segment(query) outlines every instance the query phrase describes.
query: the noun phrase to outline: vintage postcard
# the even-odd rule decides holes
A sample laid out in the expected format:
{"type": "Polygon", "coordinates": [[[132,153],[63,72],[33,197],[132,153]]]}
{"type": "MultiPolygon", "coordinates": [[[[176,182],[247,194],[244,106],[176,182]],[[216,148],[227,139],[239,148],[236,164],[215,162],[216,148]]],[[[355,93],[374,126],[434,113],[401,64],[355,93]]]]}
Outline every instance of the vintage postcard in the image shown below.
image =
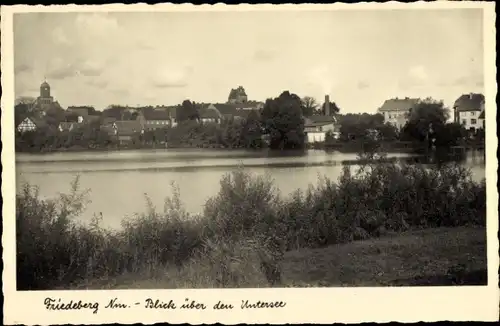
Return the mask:
{"type": "Polygon", "coordinates": [[[185,5],[7,6],[1,7],[3,263],[4,324],[186,323],[334,323],[499,320],[498,243],[495,29],[494,3],[474,2],[322,4],[318,5],[185,5]]]}

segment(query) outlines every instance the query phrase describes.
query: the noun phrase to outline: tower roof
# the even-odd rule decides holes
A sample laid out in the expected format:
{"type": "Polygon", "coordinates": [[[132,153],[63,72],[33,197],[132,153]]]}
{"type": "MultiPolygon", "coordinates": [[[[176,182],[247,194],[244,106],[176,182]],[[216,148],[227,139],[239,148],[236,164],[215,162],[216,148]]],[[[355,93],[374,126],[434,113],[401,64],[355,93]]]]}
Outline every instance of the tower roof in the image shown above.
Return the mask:
{"type": "Polygon", "coordinates": [[[40,87],[49,87],[50,89],[50,86],[45,80],[41,85],[40,87]]]}

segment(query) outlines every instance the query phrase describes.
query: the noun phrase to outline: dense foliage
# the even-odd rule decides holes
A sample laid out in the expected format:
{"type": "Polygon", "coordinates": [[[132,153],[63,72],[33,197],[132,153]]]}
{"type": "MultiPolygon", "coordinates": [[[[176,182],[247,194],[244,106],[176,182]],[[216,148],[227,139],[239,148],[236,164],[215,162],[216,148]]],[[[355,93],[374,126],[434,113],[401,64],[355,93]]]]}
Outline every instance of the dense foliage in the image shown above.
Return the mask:
{"type": "Polygon", "coordinates": [[[263,127],[265,131],[270,137],[270,147],[274,149],[290,149],[303,148],[305,139],[302,103],[300,98],[295,94],[285,91],[279,97],[272,99],[268,99],[265,104],[261,114],[263,127]]]}
{"type": "Polygon", "coordinates": [[[241,169],[222,178],[219,194],[208,200],[202,216],[187,213],[180,202],[178,190],[174,188],[174,196],[166,200],[163,212],[158,212],[148,200],[148,212],[124,221],[122,230],[109,231],[99,227],[99,217],[89,226],[78,224],[75,219],[84,212],[87,192],[79,192],[77,179],[70,194],[53,200],[41,199],[35,187],[25,186],[16,197],[17,289],[50,289],[69,286],[71,282],[89,282],[98,278],[115,277],[129,272],[151,273],[168,267],[185,274],[176,283],[188,282],[187,287],[204,286],[241,286],[253,282],[248,278],[260,278],[273,284],[279,281],[279,267],[284,251],[300,248],[314,248],[408,230],[443,226],[476,225],[484,226],[486,221],[486,184],[472,181],[466,169],[453,165],[433,168],[370,161],[355,173],[346,166],[337,183],[324,177],[307,191],[297,191],[289,197],[281,197],[269,176],[253,177],[241,169]],[[204,275],[203,279],[193,277],[194,270],[204,275]]]}

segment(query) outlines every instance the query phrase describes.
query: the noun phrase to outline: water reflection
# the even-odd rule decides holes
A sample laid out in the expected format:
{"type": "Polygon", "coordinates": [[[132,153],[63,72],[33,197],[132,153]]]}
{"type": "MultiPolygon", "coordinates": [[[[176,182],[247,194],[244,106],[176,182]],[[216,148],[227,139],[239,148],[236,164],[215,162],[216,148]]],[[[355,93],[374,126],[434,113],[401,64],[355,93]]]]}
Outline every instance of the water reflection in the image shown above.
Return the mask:
{"type": "MultiPolygon", "coordinates": [[[[59,153],[39,155],[31,155],[21,154],[16,157],[16,183],[18,191],[22,184],[27,182],[39,186],[41,195],[45,197],[55,197],[61,192],[68,192],[72,181],[77,173],[82,175],[80,181],[83,189],[90,189],[91,202],[83,219],[90,220],[93,213],[103,212],[105,226],[118,228],[123,216],[145,211],[144,193],[148,194],[153,203],[162,209],[165,197],[172,195],[171,182],[179,185],[181,198],[187,210],[193,212],[201,212],[207,199],[218,192],[220,185],[219,181],[223,175],[243,165],[249,172],[259,175],[269,174],[276,186],[285,195],[299,188],[306,189],[311,184],[316,184],[319,176],[327,176],[333,180],[337,180],[345,164],[357,168],[357,154],[342,153],[317,150],[280,152],[266,151],[159,150],[122,152],[70,153],[59,153]]],[[[478,181],[484,178],[484,154],[467,153],[465,157],[458,159],[445,156],[433,158],[406,154],[389,154],[388,159],[411,164],[446,164],[452,161],[471,168],[474,179],[478,181]]]]}

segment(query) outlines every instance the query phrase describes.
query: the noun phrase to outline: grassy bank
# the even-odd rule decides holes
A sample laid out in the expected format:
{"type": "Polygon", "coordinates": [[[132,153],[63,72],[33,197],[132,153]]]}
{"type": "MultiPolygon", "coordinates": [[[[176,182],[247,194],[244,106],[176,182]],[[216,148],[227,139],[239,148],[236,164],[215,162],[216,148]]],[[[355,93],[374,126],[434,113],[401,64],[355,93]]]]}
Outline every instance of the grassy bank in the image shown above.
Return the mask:
{"type": "MultiPolygon", "coordinates": [[[[291,269],[301,270],[300,263],[292,258],[320,255],[336,257],[345,261],[344,267],[352,265],[348,253],[339,248],[364,243],[380,254],[379,264],[390,264],[389,259],[397,260],[395,248],[408,232],[455,227],[479,227],[479,233],[485,232],[486,210],[486,191],[484,182],[480,184],[473,182],[467,170],[457,165],[449,165],[430,170],[418,165],[400,165],[374,162],[363,165],[361,170],[353,175],[347,167],[336,182],[324,177],[306,191],[297,191],[290,196],[281,196],[269,177],[256,177],[239,170],[227,175],[221,180],[219,193],[207,201],[203,214],[193,215],[184,210],[177,189],[172,197],[166,199],[163,210],[159,211],[148,200],[148,209],[145,213],[124,221],[122,230],[111,232],[100,227],[98,217],[91,226],[78,225],[75,221],[85,208],[87,194],[78,190],[78,178],[74,183],[72,192],[54,200],[41,200],[35,187],[26,186],[17,198],[17,285],[19,290],[36,289],[70,288],[104,279],[107,285],[127,277],[138,280],[143,277],[156,279],[175,274],[175,282],[168,287],[205,287],[284,286],[305,283],[318,283],[322,277],[291,276],[291,269]],[[394,238],[395,244],[385,251],[383,243],[373,238],[394,238]]],[[[407,260],[426,251],[420,241],[401,251],[407,260]]],[[[471,253],[475,257],[484,252],[484,241],[475,246],[463,245],[463,258],[471,253]]],[[[328,284],[357,284],[357,281],[342,281],[343,270],[325,277],[328,284]]],[[[361,271],[366,257],[365,269],[370,267],[370,252],[354,252],[361,271]]],[[[432,260],[446,258],[445,252],[436,256],[428,255],[428,261],[420,266],[421,271],[432,270],[432,260]]],[[[410,278],[418,274],[403,266],[401,278],[410,278]]],[[[450,266],[442,265],[435,273],[446,274],[450,266]]]]}
{"type": "MultiPolygon", "coordinates": [[[[398,234],[386,235],[380,238],[364,240],[314,249],[307,248],[286,252],[282,264],[282,287],[374,286],[443,285],[484,285],[487,281],[486,239],[484,229],[479,227],[455,227],[408,231],[398,234]]],[[[184,287],[189,289],[195,286],[209,288],[217,286],[213,278],[208,277],[207,268],[199,261],[184,269],[163,268],[152,273],[125,273],[117,277],[88,280],[71,288],[76,289],[148,289],[184,287]]],[[[246,275],[256,275],[243,284],[250,287],[267,287],[268,283],[261,273],[252,269],[251,265],[237,266],[246,269],[239,272],[246,275]]],[[[255,265],[260,264],[257,260],[251,262],[255,265]]]]}

